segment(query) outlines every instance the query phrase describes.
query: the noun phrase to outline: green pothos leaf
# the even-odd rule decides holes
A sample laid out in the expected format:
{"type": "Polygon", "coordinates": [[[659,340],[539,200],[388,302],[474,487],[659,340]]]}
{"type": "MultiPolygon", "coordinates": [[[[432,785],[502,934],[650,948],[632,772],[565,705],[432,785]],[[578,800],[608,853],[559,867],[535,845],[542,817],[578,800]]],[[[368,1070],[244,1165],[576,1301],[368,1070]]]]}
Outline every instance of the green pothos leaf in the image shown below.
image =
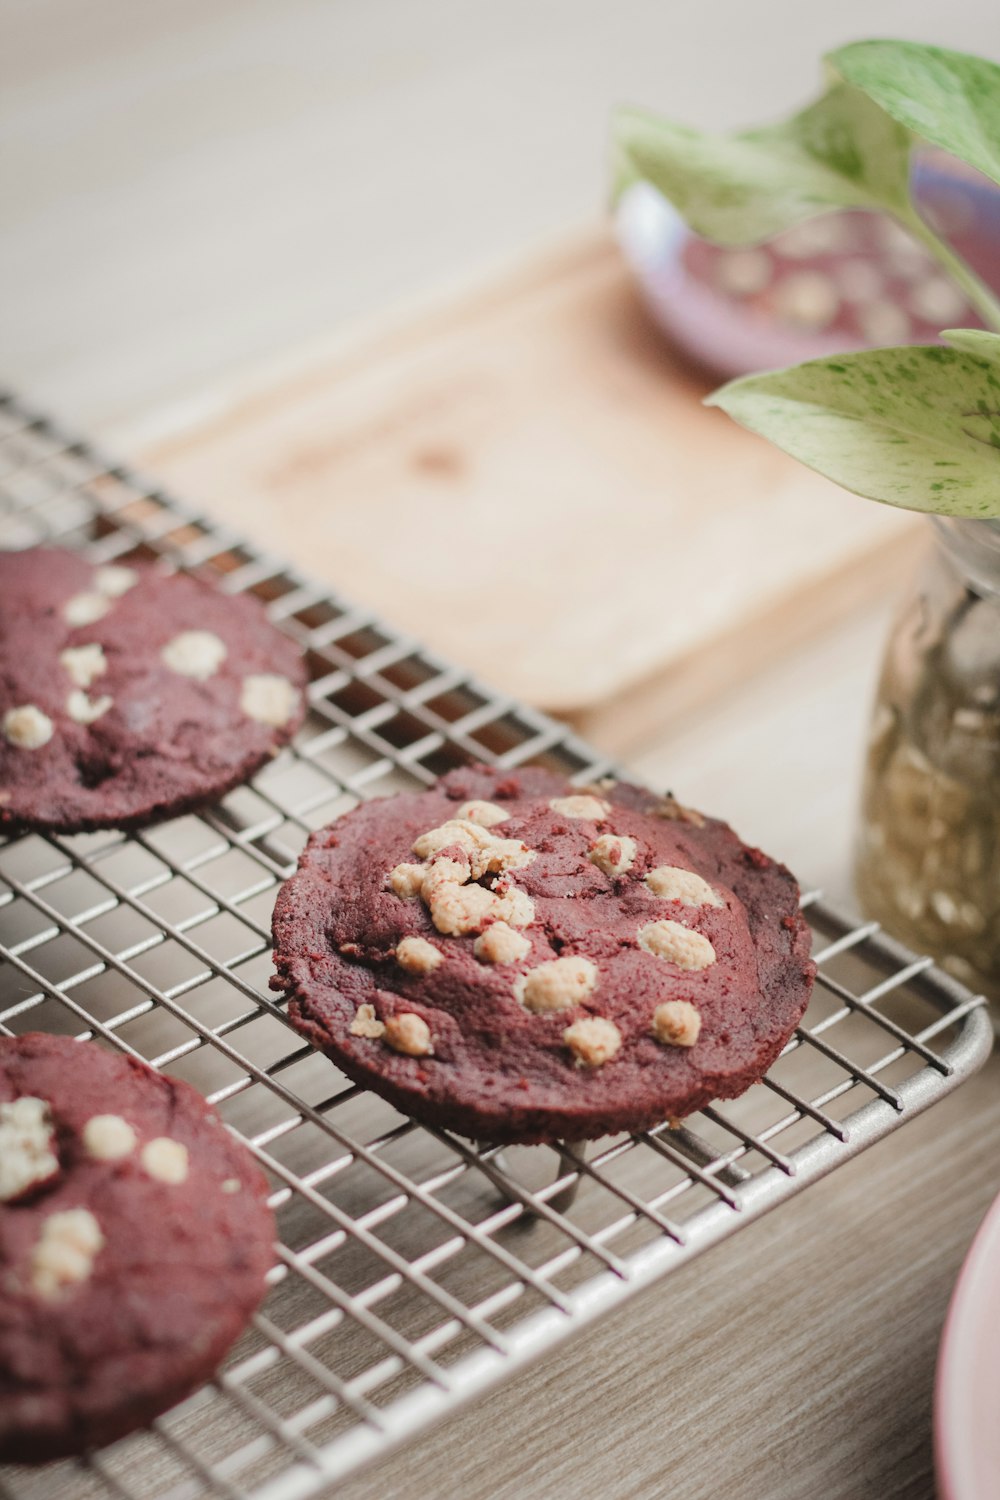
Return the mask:
{"type": "Polygon", "coordinates": [[[1000,65],[968,54],[907,41],[871,40],[850,44],[829,55],[826,61],[845,80],[864,93],[888,115],[917,136],[944,149],[1000,183],[1000,65]]]}
{"type": "Polygon", "coordinates": [[[784,123],[729,135],[712,135],[627,107],[616,112],[613,125],[616,194],[636,180],[648,181],[660,189],[698,234],[723,244],[744,244],[762,240],[811,215],[836,209],[862,208],[907,212],[911,133],[857,88],[836,79],[819,100],[784,123]]]}
{"type": "Polygon", "coordinates": [[[914,346],[861,352],[816,360],[784,370],[745,377],[727,384],[708,398],[746,428],[761,435],[808,466],[861,496],[912,510],[965,517],[1000,517],[1000,336],[979,331],[955,330],[946,335],[952,347],[914,346]]]}

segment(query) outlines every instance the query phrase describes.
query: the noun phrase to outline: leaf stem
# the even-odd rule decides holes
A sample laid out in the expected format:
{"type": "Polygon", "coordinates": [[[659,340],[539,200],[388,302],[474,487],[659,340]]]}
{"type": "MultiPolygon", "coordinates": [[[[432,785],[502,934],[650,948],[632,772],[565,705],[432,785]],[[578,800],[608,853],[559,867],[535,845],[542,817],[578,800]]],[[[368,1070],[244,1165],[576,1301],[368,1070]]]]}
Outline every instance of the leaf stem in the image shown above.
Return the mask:
{"type": "Polygon", "coordinates": [[[896,209],[896,213],[907,230],[918,239],[952,279],[956,282],[987,325],[1000,334],[1000,301],[951,247],[930,228],[913,206],[905,210],[896,209]]]}

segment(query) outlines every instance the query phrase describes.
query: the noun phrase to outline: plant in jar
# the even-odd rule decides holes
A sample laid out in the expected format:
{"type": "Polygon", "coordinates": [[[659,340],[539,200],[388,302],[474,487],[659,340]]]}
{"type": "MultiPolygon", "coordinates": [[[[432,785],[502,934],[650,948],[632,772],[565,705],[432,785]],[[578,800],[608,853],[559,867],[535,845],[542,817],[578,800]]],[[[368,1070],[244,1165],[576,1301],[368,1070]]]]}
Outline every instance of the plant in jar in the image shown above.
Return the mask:
{"type": "Polygon", "coordinates": [[[825,58],[825,89],[817,101],[782,123],[724,136],[707,134],[629,108],[617,112],[614,129],[616,191],[642,179],[660,190],[701,236],[724,245],[752,245],[816,214],[846,209],[878,210],[889,216],[937,259],[982,317],[987,329],[945,329],[941,344],[856,351],[732,381],[707,399],[745,426],[856,494],[935,517],[937,553],[889,639],[868,752],[858,858],[858,887],[865,909],[914,946],[929,950],[962,979],[1000,999],[1000,305],[994,293],[919,214],[910,190],[912,156],[923,147],[941,148],[1000,185],[1000,67],[984,59],[910,42],[882,40],[852,43],[825,58]]]}

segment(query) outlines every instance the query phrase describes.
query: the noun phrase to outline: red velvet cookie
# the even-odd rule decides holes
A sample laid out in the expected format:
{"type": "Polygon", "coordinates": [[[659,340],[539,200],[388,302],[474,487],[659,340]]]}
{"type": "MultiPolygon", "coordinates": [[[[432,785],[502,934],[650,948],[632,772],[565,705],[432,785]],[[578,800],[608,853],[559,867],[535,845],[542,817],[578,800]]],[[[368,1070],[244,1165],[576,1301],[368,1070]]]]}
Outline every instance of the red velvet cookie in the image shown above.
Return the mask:
{"type": "Polygon", "coordinates": [[[95,567],[75,552],[37,547],[23,552],[0,552],[0,823],[72,833],[106,827],[133,827],[160,820],[216,798],[251,775],[293,734],[304,716],[304,667],[296,643],[270,626],[259,600],[224,593],[210,583],[188,575],[169,575],[150,565],[95,567]]]}
{"type": "Polygon", "coordinates": [[[195,1089],[95,1045],[38,1033],[0,1042],[0,1461],[39,1463],[104,1444],[150,1421],[209,1378],[263,1296],[275,1236],[263,1175],[195,1089]]]}
{"type": "Polygon", "coordinates": [[[741,843],[729,827],[624,783],[584,793],[544,770],[501,773],[475,767],[450,773],[432,791],[368,802],[311,838],[295,874],[280,891],[274,915],[276,988],[288,991],[291,1022],[351,1077],[418,1119],[493,1143],[575,1139],[642,1129],[745,1091],[776,1059],[806,1009],[815,971],[795,880],[783,866],[741,843]]]}

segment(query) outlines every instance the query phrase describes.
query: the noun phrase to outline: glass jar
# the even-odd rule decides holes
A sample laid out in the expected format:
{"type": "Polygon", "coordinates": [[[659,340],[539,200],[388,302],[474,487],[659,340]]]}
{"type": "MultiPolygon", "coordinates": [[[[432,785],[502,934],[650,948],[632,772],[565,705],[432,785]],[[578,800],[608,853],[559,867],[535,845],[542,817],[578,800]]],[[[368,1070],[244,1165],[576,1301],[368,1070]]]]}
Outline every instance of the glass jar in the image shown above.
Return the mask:
{"type": "Polygon", "coordinates": [[[914,593],[903,608],[889,637],[873,718],[867,755],[856,871],[858,893],[864,912],[909,946],[932,956],[971,988],[1000,1002],[1000,522],[933,518],[937,544],[914,593]]]}

